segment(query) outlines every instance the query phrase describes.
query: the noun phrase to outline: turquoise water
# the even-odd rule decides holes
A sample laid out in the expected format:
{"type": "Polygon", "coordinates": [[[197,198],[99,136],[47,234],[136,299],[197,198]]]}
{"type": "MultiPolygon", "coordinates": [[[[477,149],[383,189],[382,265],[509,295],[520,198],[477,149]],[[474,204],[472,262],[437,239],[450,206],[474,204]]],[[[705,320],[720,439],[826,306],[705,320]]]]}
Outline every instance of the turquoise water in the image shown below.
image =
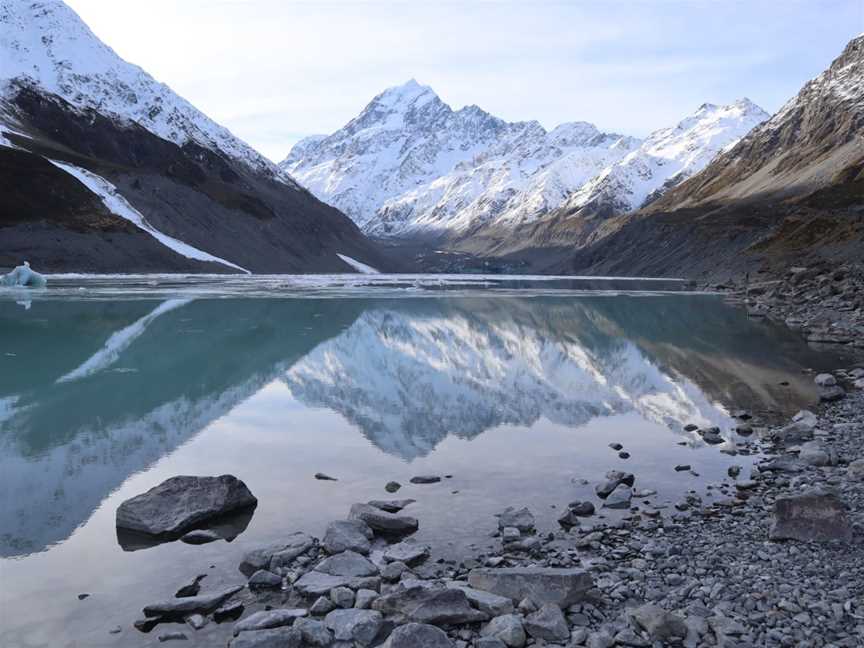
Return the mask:
{"type": "MultiPolygon", "coordinates": [[[[747,468],[753,457],[727,455],[682,429],[688,423],[719,426],[735,448],[731,411],[740,407],[771,416],[789,414],[816,401],[811,377],[804,370],[840,367],[843,356],[812,352],[794,333],[729,306],[716,296],[683,292],[681,282],[404,278],[91,278],[54,279],[46,292],[0,294],[0,646],[144,646],[158,641],[131,628],[143,605],[171,594],[187,577],[210,570],[209,584],[237,581],[236,565],[246,549],[298,531],[320,534],[328,521],[344,517],[353,502],[385,497],[384,484],[393,479],[405,484],[398,496],[418,499],[410,512],[422,521],[418,538],[433,545],[437,555],[464,555],[472,545],[486,546],[497,512],[509,505],[530,506],[543,530],[553,529],[560,507],[573,499],[593,497],[592,486],[611,467],[635,472],[638,487],[658,490],[658,505],[722,478],[733,462],[747,468]],[[252,516],[239,522],[232,541],[197,547],[174,543],[142,548],[118,538],[113,523],[117,504],[175,474],[235,474],[246,482],[261,502],[252,516]],[[438,484],[418,486],[407,483],[416,474],[452,475],[438,484]],[[632,456],[624,461],[607,445],[621,442],[632,456]],[[698,476],[672,470],[679,463],[691,464],[698,476]],[[339,478],[331,483],[313,479],[316,471],[339,478]]],[[[210,625],[186,645],[222,644],[220,629],[210,625]]]]}

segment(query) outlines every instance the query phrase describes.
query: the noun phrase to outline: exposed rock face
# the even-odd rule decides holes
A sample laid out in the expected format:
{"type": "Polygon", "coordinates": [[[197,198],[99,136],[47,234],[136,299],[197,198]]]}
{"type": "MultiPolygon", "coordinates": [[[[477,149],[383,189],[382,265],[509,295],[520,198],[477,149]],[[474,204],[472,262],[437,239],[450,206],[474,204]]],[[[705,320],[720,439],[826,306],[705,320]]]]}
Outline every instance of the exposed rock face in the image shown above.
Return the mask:
{"type": "Polygon", "coordinates": [[[852,529],[849,523],[845,507],[842,502],[834,493],[815,489],[801,495],[778,498],[775,503],[770,538],[774,540],[827,541],[850,541],[852,536],[852,529]]]}
{"type": "Polygon", "coordinates": [[[584,600],[586,594],[594,585],[592,577],[584,570],[576,568],[533,568],[527,567],[496,569],[487,568],[475,569],[469,575],[468,582],[473,588],[490,592],[518,601],[529,598],[539,604],[551,603],[564,608],[584,600]]]}
{"type": "Polygon", "coordinates": [[[143,494],[125,501],[118,507],[116,515],[116,527],[157,536],[177,536],[194,527],[214,518],[231,512],[256,506],[257,500],[242,481],[231,475],[224,475],[217,477],[178,476],[171,478],[143,494]]]}

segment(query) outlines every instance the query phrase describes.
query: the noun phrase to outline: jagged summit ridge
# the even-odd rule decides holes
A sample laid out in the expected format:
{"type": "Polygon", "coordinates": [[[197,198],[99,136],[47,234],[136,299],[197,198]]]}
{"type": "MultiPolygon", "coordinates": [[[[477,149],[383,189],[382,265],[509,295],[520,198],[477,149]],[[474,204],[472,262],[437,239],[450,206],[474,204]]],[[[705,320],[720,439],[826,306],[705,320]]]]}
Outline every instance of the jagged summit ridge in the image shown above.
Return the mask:
{"type": "Polygon", "coordinates": [[[548,132],[538,121],[506,122],[473,105],[454,111],[429,87],[412,80],[379,93],[356,117],[330,136],[312,136],[298,142],[280,166],[321,199],[343,210],[368,234],[381,237],[469,237],[475,230],[506,232],[563,208],[570,214],[585,209],[604,216],[634,210],[701,169],[768,115],[746,97],[724,107],[707,103],[673,127],[657,131],[644,141],[616,133],[605,133],[584,120],[562,124],[548,132]]]}

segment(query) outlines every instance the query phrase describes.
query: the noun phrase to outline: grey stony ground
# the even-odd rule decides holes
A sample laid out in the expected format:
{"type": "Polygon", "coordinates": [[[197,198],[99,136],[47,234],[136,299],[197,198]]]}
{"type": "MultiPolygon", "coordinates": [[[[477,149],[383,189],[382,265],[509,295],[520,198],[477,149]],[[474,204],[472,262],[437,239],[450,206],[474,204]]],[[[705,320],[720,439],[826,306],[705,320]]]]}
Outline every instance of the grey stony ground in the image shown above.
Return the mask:
{"type": "Polygon", "coordinates": [[[763,428],[751,420],[754,435],[745,445],[762,450],[767,457],[749,474],[741,473],[713,487],[714,496],[701,499],[694,494],[668,509],[653,506],[651,491],[628,487],[626,473],[610,473],[611,480],[630,492],[624,517],[614,522],[602,520],[587,507],[575,505],[559,532],[537,534],[531,513],[524,509],[503,511],[491,550],[457,563],[434,559],[434,549],[392,537],[391,532],[409,533],[420,522],[406,515],[411,500],[387,500],[353,507],[346,521],[334,521],[321,540],[299,533],[286,536],[284,543],[249,553],[239,567],[248,581],[225,591],[208,591],[151,605],[138,625],[167,641],[194,634],[196,625],[223,624],[231,648],[302,646],[458,647],[585,646],[593,648],[620,646],[807,646],[864,646],[864,460],[860,437],[864,424],[864,391],[850,388],[851,373],[838,374],[848,393],[787,425],[763,428]],[[800,532],[819,541],[769,539],[778,526],[776,506],[787,497],[809,492],[814,486],[840,509],[816,503],[816,523],[800,532]],[[185,622],[186,630],[156,624],[160,621],[185,622]]]}

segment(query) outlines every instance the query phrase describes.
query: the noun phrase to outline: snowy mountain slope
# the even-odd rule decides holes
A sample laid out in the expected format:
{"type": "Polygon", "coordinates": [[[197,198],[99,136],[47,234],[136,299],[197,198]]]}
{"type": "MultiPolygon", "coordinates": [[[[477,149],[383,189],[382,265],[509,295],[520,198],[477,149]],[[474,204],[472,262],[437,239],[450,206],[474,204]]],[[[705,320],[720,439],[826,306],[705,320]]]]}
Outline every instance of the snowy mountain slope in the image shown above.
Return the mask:
{"type": "Polygon", "coordinates": [[[704,167],[718,153],[734,143],[768,115],[746,98],[728,106],[703,105],[696,113],[675,126],[655,132],[645,142],[617,134],[603,133],[587,122],[565,123],[548,132],[537,122],[506,123],[472,105],[454,112],[429,88],[412,81],[379,94],[353,121],[329,136],[316,135],[299,141],[280,165],[318,197],[347,213],[367,234],[383,237],[468,237],[479,228],[489,227],[499,237],[566,205],[568,211],[602,204],[605,214],[628,212],[704,167]]]}
{"type": "Polygon", "coordinates": [[[0,80],[27,79],[46,92],[60,96],[75,107],[97,109],[100,113],[136,123],[158,136],[179,145],[192,141],[242,162],[254,170],[289,183],[294,182],[273,164],[223,127],[214,122],[167,86],[156,81],[142,69],[123,60],[109,47],[98,39],[74,11],[60,0],[0,0],[0,50],[3,59],[0,68],[0,80]]]}
{"type": "Polygon", "coordinates": [[[416,189],[386,201],[378,211],[377,218],[365,228],[368,233],[381,236],[431,232],[463,233],[472,228],[491,222],[513,225],[532,220],[541,214],[557,207],[575,190],[639,145],[639,140],[614,134],[601,133],[594,125],[582,122],[564,124],[547,133],[537,122],[529,122],[529,127],[520,132],[510,133],[487,151],[458,165],[448,173],[416,189]]]}
{"type": "Polygon", "coordinates": [[[562,208],[570,214],[607,216],[629,212],[640,208],[667,190],[702,170],[717,155],[733,146],[755,126],[768,119],[769,115],[749,99],[744,98],[726,106],[704,104],[693,114],[672,127],[655,131],[637,149],[609,167],[573,194],[562,208]]]}
{"type": "Polygon", "coordinates": [[[25,258],[44,271],[135,272],[153,271],[344,272],[355,269],[337,255],[344,254],[366,265],[384,269],[390,264],[347,217],[316,199],[265,158],[139,68],[123,61],[94,35],[72,10],[58,0],[0,0],[0,266],[15,265],[25,258]],[[46,160],[64,165],[53,168],[46,160]]]}

